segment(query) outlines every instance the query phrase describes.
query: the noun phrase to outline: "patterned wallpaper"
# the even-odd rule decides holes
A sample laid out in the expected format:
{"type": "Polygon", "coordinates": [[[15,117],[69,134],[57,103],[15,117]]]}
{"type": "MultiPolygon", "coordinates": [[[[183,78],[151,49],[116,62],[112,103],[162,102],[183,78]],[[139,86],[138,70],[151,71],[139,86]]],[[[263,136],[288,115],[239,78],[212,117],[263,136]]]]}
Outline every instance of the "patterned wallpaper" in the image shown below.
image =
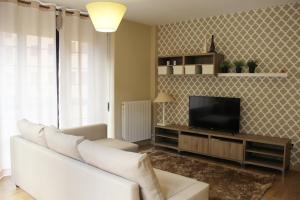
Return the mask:
{"type": "MultiPolygon", "coordinates": [[[[173,95],[176,101],[167,105],[166,116],[167,122],[184,125],[188,125],[188,96],[194,95],[241,97],[241,132],[251,134],[259,134],[292,138],[294,146],[292,153],[292,165],[300,170],[300,3],[294,3],[263,9],[253,10],[226,15],[203,18],[158,26],[158,56],[193,54],[201,53],[205,37],[209,38],[211,34],[215,34],[215,42],[217,51],[225,55],[225,59],[232,61],[236,59],[256,59],[260,62],[256,72],[279,72],[283,69],[288,70],[288,78],[248,77],[225,77],[203,76],[159,76],[157,82],[158,91],[168,92],[173,95]]],[[[161,119],[162,107],[157,106],[157,120],[161,119]]]]}

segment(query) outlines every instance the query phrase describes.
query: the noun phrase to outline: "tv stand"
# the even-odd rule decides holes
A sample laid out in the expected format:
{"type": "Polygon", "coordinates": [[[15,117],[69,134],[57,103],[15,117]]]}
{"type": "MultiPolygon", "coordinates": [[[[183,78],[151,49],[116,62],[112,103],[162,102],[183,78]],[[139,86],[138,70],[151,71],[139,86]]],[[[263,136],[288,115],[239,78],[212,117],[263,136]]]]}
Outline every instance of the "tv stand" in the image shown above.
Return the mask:
{"type": "Polygon", "coordinates": [[[289,169],[290,161],[290,154],[292,145],[290,139],[266,136],[247,134],[235,134],[219,131],[194,128],[185,126],[169,125],[167,126],[155,126],[155,140],[154,145],[160,147],[169,148],[181,152],[188,152],[232,161],[240,163],[242,166],[247,165],[252,165],[280,170],[284,174],[287,169],[289,169]]]}

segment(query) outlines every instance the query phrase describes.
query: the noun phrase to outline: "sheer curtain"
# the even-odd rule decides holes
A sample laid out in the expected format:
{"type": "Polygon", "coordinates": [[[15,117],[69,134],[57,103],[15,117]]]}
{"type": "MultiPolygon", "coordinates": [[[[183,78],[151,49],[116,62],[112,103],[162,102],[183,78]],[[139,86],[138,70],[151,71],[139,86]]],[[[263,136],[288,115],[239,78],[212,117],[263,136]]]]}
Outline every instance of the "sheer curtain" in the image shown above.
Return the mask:
{"type": "Polygon", "coordinates": [[[42,7],[36,2],[31,2],[24,4],[17,3],[17,1],[0,2],[0,102],[0,177],[10,166],[10,151],[9,142],[10,136],[17,133],[16,124],[17,120],[24,118],[37,122],[57,125],[56,74],[56,56],[55,51],[56,47],[55,36],[55,8],[51,6],[49,7],[42,7]]]}
{"type": "Polygon", "coordinates": [[[107,123],[108,119],[107,103],[108,101],[108,73],[109,73],[107,65],[107,34],[96,32],[89,17],[81,16],[79,12],[74,11],[70,12],[62,11],[61,15],[62,23],[59,33],[60,57],[59,65],[60,71],[60,89],[59,93],[60,115],[60,127],[65,128],[90,124],[99,123],[107,123]]]}

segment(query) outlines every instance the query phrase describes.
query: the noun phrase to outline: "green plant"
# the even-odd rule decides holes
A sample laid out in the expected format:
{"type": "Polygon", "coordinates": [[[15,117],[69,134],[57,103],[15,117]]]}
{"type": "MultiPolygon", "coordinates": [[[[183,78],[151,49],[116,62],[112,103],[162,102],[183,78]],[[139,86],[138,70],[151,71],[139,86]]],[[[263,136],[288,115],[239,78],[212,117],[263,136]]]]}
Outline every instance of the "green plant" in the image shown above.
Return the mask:
{"type": "Polygon", "coordinates": [[[231,67],[231,63],[228,61],[224,61],[220,66],[222,74],[223,73],[227,73],[230,67],[231,67]]]}
{"type": "Polygon", "coordinates": [[[225,68],[229,69],[231,67],[231,63],[230,62],[225,60],[220,66],[221,68],[225,68]]]}
{"type": "Polygon", "coordinates": [[[243,68],[241,67],[245,66],[245,62],[242,60],[237,60],[232,63],[234,64],[236,68],[243,68]]]}
{"type": "Polygon", "coordinates": [[[258,65],[256,60],[249,60],[247,63],[248,68],[249,66],[249,71],[250,73],[254,73],[256,68],[258,65]]]}
{"type": "Polygon", "coordinates": [[[239,73],[243,72],[242,71],[242,67],[245,66],[245,62],[242,60],[237,60],[232,63],[234,64],[236,68],[236,72],[239,73]]]}

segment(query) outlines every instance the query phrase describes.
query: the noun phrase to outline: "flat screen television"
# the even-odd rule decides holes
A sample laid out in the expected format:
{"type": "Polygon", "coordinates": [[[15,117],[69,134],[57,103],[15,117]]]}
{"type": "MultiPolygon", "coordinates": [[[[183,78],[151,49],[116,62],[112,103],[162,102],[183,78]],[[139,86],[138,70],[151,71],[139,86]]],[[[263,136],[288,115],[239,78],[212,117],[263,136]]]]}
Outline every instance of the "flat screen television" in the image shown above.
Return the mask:
{"type": "Polygon", "coordinates": [[[240,98],[217,97],[201,96],[189,96],[189,127],[202,128],[216,130],[233,133],[239,133],[240,119],[240,98]]]}

